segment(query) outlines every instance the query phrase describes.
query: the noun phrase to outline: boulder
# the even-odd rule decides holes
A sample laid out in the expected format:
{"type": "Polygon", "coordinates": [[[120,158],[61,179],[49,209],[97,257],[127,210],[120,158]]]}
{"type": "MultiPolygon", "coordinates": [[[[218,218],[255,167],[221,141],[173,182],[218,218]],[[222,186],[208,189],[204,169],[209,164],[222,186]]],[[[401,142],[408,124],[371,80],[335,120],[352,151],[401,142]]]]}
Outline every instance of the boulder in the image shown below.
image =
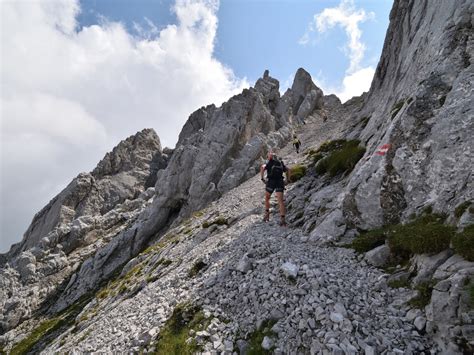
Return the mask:
{"type": "Polygon", "coordinates": [[[364,257],[367,262],[372,265],[378,267],[382,267],[388,263],[390,258],[390,249],[388,245],[384,244],[375,248],[374,249],[367,252],[364,257]]]}

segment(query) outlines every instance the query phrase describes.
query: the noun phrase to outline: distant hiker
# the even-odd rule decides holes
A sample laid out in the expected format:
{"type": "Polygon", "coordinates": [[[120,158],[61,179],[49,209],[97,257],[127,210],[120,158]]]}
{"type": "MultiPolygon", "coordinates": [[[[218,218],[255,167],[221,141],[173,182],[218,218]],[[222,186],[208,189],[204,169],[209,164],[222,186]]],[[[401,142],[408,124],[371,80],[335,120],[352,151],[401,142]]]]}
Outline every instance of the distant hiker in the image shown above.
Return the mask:
{"type": "Polygon", "coordinates": [[[274,153],[270,151],[267,156],[268,160],[261,167],[260,172],[262,181],[266,184],[265,201],[265,210],[264,221],[268,223],[270,215],[270,199],[271,195],[275,190],[279,206],[280,218],[280,226],[286,226],[285,215],[285,208],[283,199],[284,183],[283,173],[286,173],[288,180],[290,172],[284,164],[282,160],[277,157],[274,153]],[[264,174],[265,170],[267,173],[267,178],[265,181],[264,174]]]}
{"type": "Polygon", "coordinates": [[[294,135],[293,138],[293,145],[295,148],[298,155],[299,153],[299,149],[301,145],[301,143],[299,139],[298,139],[296,135],[294,135]]]}

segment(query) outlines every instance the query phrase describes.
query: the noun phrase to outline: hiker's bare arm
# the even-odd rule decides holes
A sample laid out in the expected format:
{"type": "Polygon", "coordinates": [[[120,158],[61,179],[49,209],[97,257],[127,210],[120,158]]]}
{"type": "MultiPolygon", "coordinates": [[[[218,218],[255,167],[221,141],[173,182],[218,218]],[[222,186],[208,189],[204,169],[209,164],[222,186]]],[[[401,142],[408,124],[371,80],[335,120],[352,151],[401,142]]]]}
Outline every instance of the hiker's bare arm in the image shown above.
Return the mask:
{"type": "Polygon", "coordinates": [[[263,181],[264,177],[264,173],[266,165],[264,163],[262,166],[261,164],[260,171],[261,178],[263,181]]]}

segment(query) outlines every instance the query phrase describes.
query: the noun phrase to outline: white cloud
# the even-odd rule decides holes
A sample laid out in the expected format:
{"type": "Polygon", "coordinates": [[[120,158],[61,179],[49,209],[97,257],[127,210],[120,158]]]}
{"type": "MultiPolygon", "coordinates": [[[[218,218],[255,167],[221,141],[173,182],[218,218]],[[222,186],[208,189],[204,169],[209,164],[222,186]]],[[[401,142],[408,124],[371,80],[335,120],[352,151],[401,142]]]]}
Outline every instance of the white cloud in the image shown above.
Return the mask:
{"type": "Polygon", "coordinates": [[[214,103],[219,104],[249,84],[244,80],[240,80],[213,56],[217,24],[218,1],[178,0],[173,8],[178,22],[159,29],[150,21],[134,35],[130,34],[122,24],[105,20],[100,24],[77,30],[76,17],[81,9],[77,0],[38,2],[1,2],[1,112],[1,234],[0,251],[7,249],[12,242],[18,241],[35,213],[79,172],[91,170],[107,151],[120,140],[146,127],[154,127],[165,146],[174,146],[180,129],[190,113],[203,105],[214,103]]]}
{"type": "Polygon", "coordinates": [[[366,67],[362,67],[361,63],[364,58],[366,47],[361,38],[362,34],[359,24],[375,18],[374,12],[367,12],[363,9],[358,9],[355,7],[354,0],[342,0],[337,7],[330,8],[326,8],[321,12],[314,15],[313,21],[309,24],[308,29],[298,42],[303,45],[309,44],[311,35],[315,32],[322,34],[337,26],[341,27],[345,31],[347,38],[343,51],[349,60],[349,66],[346,71],[342,84],[337,86],[327,86],[331,92],[335,93],[343,102],[368,90],[375,72],[375,68],[371,66],[366,67]]]}

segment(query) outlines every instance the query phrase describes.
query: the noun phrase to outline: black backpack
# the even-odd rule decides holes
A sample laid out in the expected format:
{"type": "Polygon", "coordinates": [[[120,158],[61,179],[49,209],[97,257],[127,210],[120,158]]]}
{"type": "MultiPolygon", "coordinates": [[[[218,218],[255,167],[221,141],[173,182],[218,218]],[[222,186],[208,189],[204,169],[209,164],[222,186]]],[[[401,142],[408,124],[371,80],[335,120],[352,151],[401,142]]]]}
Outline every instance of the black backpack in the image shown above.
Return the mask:
{"type": "Polygon", "coordinates": [[[275,157],[272,158],[273,163],[269,170],[267,174],[269,178],[277,180],[278,179],[282,179],[283,177],[284,167],[282,161],[281,161],[275,157]]]}

